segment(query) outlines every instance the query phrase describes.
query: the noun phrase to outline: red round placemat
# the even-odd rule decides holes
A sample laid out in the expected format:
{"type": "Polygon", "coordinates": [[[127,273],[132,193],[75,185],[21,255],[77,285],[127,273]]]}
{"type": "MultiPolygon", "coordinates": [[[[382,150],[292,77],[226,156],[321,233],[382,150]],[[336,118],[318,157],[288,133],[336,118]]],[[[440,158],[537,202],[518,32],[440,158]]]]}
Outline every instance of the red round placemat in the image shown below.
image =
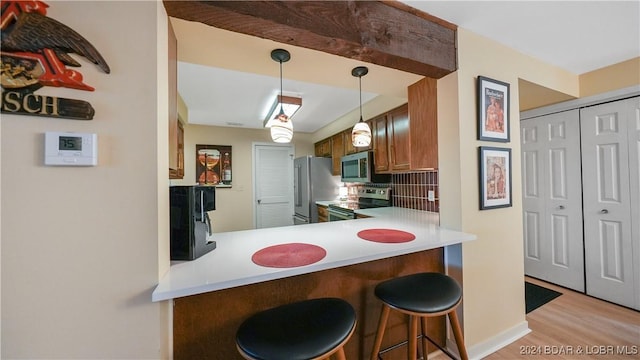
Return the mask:
{"type": "Polygon", "coordinates": [[[357,235],[362,239],[375,242],[386,243],[402,243],[411,241],[415,239],[415,235],[411,233],[399,230],[389,229],[368,229],[360,231],[357,235]]]}
{"type": "Polygon", "coordinates": [[[264,248],[254,253],[251,260],[256,264],[261,266],[279,268],[297,267],[312,264],[321,260],[326,256],[326,249],[315,245],[300,243],[287,243],[264,248]]]}

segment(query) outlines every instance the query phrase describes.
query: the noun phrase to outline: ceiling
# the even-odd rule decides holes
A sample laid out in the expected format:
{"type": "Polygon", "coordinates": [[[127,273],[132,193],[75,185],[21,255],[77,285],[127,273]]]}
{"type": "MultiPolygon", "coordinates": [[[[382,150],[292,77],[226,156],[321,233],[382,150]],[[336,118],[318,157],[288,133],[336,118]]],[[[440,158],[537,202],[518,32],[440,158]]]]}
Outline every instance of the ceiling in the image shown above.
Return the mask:
{"type": "MultiPolygon", "coordinates": [[[[263,121],[279,90],[279,64],[270,58],[270,51],[281,46],[291,52],[291,60],[283,64],[283,95],[302,97],[302,106],[292,119],[295,131],[313,132],[338,119],[349,125],[359,119],[358,79],[351,76],[351,68],[365,64],[370,70],[368,75],[362,78],[364,118],[371,117],[406,102],[406,87],[422,77],[416,75],[335,56],[312,50],[295,47],[173,18],[172,23],[178,39],[178,90],[189,110],[189,123],[208,125],[262,128],[263,121]]],[[[571,1],[561,2],[539,1],[402,1],[409,5],[575,74],[580,74],[640,56],[640,1],[571,1]]]]}

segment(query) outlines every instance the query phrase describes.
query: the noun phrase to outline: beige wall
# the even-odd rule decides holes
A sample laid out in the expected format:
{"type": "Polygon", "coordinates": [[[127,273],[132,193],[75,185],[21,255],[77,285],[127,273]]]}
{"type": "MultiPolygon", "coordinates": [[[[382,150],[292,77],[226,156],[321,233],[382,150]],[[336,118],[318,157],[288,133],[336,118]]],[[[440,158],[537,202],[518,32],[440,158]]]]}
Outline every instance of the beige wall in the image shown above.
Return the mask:
{"type": "MultiPolygon", "coordinates": [[[[216,210],[210,213],[213,222],[214,232],[219,232],[254,229],[254,218],[252,168],[252,143],[272,143],[268,129],[251,129],[227,127],[220,127],[186,124],[185,129],[185,176],[183,180],[173,180],[170,184],[182,185],[195,183],[195,144],[225,145],[232,146],[232,176],[233,186],[229,188],[217,188],[216,193],[216,210]]],[[[295,147],[295,156],[313,155],[314,149],[310,134],[302,133],[295,133],[291,144],[295,147]]]]}
{"type": "Polygon", "coordinates": [[[640,84],[640,56],[632,59],[586,73],[580,75],[580,96],[585,97],[640,84]]]}
{"type": "Polygon", "coordinates": [[[478,235],[477,241],[465,243],[462,248],[464,303],[464,329],[466,344],[474,351],[480,349],[495,336],[523,326],[525,322],[524,302],[521,183],[518,89],[518,80],[521,78],[576,97],[579,89],[577,76],[543,63],[459,27],[458,32],[458,49],[459,71],[438,81],[439,150],[441,210],[442,225],[478,235]],[[507,144],[476,141],[476,78],[479,74],[509,83],[511,92],[510,112],[511,140],[507,144]],[[512,152],[513,206],[507,208],[479,211],[478,168],[478,146],[496,146],[510,148],[512,152]]]}
{"type": "Polygon", "coordinates": [[[165,247],[168,208],[162,199],[167,199],[167,126],[165,101],[158,105],[161,94],[167,94],[167,86],[158,75],[166,70],[166,53],[156,61],[158,19],[164,12],[160,2],[59,2],[49,2],[48,15],[76,30],[94,44],[110,65],[112,74],[105,74],[79,56],[85,81],[97,89],[93,92],[56,88],[42,88],[38,93],[89,101],[97,113],[91,122],[2,114],[1,126],[2,200],[1,204],[2,270],[2,359],[69,358],[150,359],[167,355],[168,305],[151,302],[151,292],[157,283],[159,270],[167,260],[158,247],[165,247]],[[43,135],[45,131],[97,132],[99,141],[99,158],[97,168],[43,167],[43,135]]]}

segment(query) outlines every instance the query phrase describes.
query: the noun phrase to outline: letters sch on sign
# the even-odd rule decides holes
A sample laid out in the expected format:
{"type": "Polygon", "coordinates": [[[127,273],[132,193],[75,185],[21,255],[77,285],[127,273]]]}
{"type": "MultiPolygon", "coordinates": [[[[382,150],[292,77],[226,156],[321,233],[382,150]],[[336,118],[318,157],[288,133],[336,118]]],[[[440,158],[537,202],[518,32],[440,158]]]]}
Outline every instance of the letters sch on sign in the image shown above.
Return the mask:
{"type": "Polygon", "coordinates": [[[90,103],[84,101],[71,99],[61,98],[43,95],[38,95],[31,92],[3,91],[0,100],[0,110],[4,113],[56,117],[73,119],[78,120],[92,120],[95,112],[90,103]]]}
{"type": "Polygon", "coordinates": [[[0,56],[1,60],[0,77],[2,88],[0,111],[4,113],[56,117],[83,120],[92,120],[95,112],[90,103],[80,100],[61,98],[35,94],[37,90],[44,86],[62,87],[93,92],[94,88],[84,83],[82,74],[76,70],[70,70],[67,66],[78,67],[82,66],[68,53],[73,53],[84,57],[95,64],[106,73],[110,73],[110,68],[104,59],[92,44],[72,29],[54,19],[46,16],[49,5],[39,0],[27,0],[25,1],[4,1],[0,15],[1,45],[0,56]]]}

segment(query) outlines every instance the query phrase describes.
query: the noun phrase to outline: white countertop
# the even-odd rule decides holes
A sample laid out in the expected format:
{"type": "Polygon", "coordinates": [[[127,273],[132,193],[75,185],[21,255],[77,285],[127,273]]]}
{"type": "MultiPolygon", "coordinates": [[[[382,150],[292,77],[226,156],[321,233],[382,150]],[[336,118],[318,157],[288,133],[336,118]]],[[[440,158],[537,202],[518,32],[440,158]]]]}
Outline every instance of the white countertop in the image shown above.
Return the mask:
{"type": "Polygon", "coordinates": [[[216,249],[195,260],[174,263],[160,281],[152,295],[152,301],[159,301],[251,284],[324,270],[436,248],[476,239],[475,235],[444,229],[438,226],[439,214],[396,207],[386,207],[359,210],[355,212],[373,217],[352,220],[219,233],[214,233],[213,238],[217,243],[216,249]],[[270,268],[257,265],[252,262],[251,257],[257,251],[269,246],[286,243],[307,243],[323,247],[327,253],[325,258],[311,265],[291,268],[270,268]],[[363,240],[357,236],[358,231],[371,228],[382,228],[406,231],[414,234],[417,239],[404,243],[379,243],[363,240]]]}

